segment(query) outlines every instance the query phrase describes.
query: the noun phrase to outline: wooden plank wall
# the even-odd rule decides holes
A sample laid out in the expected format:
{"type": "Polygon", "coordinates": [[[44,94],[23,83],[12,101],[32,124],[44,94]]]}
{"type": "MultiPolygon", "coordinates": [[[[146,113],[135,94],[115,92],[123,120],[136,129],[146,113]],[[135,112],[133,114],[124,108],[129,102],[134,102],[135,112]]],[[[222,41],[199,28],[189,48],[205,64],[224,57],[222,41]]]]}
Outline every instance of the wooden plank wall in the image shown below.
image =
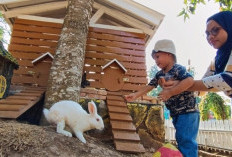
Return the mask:
{"type": "Polygon", "coordinates": [[[129,79],[129,82],[125,82],[123,89],[126,90],[136,90],[140,88],[147,83],[146,75],[145,54],[145,35],[143,34],[126,32],[96,28],[90,28],[88,38],[86,49],[85,67],[85,71],[87,71],[87,79],[93,80],[90,86],[98,88],[104,88],[100,81],[101,77],[101,73],[102,71],[101,66],[103,66],[113,59],[117,59],[128,71],[124,77],[129,79]]]}
{"type": "MultiPolygon", "coordinates": [[[[126,82],[123,88],[125,90],[137,90],[147,83],[145,60],[145,35],[143,34],[120,31],[97,28],[90,27],[88,37],[86,49],[86,55],[84,71],[87,73],[87,79],[91,82],[90,86],[97,88],[104,88],[101,82],[102,69],[101,67],[113,59],[117,59],[128,71],[125,77],[129,79],[129,82],[126,82]]],[[[21,19],[16,19],[13,29],[11,41],[9,46],[9,50],[18,61],[20,66],[19,70],[14,71],[14,75],[12,79],[12,84],[31,84],[36,83],[40,85],[46,85],[50,69],[44,70],[51,65],[51,60],[45,60],[41,62],[39,66],[33,65],[31,61],[45,53],[49,52],[54,55],[62,26],[61,24],[37,21],[21,19]],[[36,72],[33,77],[30,73],[31,70],[36,72]]]]}
{"type": "Polygon", "coordinates": [[[47,82],[49,73],[49,69],[51,65],[51,60],[44,60],[36,65],[32,65],[32,61],[43,54],[49,52],[54,55],[61,30],[62,25],[60,24],[44,22],[28,20],[20,19],[16,19],[14,24],[10,42],[9,49],[10,53],[18,60],[19,66],[19,70],[14,70],[14,75],[12,79],[12,84],[38,84],[42,86],[45,86],[47,82]],[[35,71],[34,75],[31,74],[35,71]]]}

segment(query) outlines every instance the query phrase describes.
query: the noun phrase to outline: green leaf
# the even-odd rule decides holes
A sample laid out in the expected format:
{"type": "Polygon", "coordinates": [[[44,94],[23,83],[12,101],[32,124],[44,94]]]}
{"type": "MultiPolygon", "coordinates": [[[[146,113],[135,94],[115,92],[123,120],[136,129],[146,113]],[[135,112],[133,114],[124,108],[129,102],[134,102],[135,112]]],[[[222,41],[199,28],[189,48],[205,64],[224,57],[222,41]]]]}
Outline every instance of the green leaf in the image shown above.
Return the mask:
{"type": "MultiPolygon", "coordinates": [[[[190,14],[194,14],[197,8],[197,5],[200,4],[204,4],[204,5],[206,4],[205,0],[185,0],[183,1],[184,5],[184,8],[186,9],[182,9],[182,11],[177,15],[180,16],[184,16],[184,20],[185,20],[190,17],[188,15],[190,12],[190,14]]],[[[220,11],[232,11],[232,0],[215,0],[213,1],[219,4],[220,11]]],[[[207,0],[209,1],[211,0],[207,0]]]]}
{"type": "Polygon", "coordinates": [[[189,15],[187,13],[184,15],[184,19],[185,21],[188,17],[189,20],[189,15]]]}
{"type": "Polygon", "coordinates": [[[195,12],[195,7],[191,7],[190,5],[189,9],[192,14],[196,13],[195,12]]]}
{"type": "Polygon", "coordinates": [[[184,15],[186,11],[185,10],[184,8],[178,15],[179,16],[180,16],[184,15]]]}

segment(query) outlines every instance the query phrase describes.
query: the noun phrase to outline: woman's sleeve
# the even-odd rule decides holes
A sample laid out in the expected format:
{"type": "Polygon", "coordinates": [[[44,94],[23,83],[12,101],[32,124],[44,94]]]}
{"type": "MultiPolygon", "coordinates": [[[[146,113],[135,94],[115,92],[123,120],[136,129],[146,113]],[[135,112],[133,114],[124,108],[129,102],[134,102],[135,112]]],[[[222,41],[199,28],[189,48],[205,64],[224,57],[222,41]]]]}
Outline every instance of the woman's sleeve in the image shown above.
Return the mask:
{"type": "Polygon", "coordinates": [[[207,69],[207,70],[202,78],[208,77],[213,75],[214,73],[213,68],[212,70],[213,63],[212,61],[210,65],[207,69]]]}
{"type": "Polygon", "coordinates": [[[214,64],[215,66],[214,62],[211,62],[211,63],[202,79],[203,84],[209,89],[214,88],[218,90],[219,91],[224,91],[222,92],[231,91],[232,89],[232,73],[230,72],[223,72],[219,74],[214,75],[215,68],[214,64]]]}
{"type": "Polygon", "coordinates": [[[232,73],[228,72],[225,72],[218,74],[203,78],[202,80],[204,85],[209,89],[214,88],[220,91],[224,91],[223,92],[227,91],[232,90],[232,73]]]}

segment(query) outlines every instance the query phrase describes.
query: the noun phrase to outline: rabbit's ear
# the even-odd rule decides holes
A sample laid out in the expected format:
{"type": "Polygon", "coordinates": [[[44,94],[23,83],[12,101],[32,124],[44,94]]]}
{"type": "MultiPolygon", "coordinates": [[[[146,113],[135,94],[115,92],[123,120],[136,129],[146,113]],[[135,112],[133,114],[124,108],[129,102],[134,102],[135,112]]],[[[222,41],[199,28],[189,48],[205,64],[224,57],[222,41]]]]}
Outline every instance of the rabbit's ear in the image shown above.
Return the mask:
{"type": "Polygon", "coordinates": [[[88,109],[90,114],[97,114],[97,109],[95,104],[92,100],[91,102],[88,102],[88,109]]]}

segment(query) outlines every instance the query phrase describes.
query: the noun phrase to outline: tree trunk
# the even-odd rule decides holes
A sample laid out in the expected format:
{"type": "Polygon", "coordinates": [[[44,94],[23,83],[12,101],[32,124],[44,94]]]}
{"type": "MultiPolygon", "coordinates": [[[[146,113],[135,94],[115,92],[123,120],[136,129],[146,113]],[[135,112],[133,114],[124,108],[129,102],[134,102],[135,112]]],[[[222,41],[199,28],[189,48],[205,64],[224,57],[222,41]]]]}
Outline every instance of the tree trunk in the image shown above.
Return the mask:
{"type": "Polygon", "coordinates": [[[91,18],[92,8],[94,0],[69,0],[69,3],[62,30],[58,45],[51,69],[49,78],[48,83],[47,91],[45,97],[45,107],[49,108],[55,103],[61,100],[72,100],[77,102],[79,100],[81,84],[82,75],[84,63],[86,42],[88,33],[88,29],[90,18],[91,18]]]}

